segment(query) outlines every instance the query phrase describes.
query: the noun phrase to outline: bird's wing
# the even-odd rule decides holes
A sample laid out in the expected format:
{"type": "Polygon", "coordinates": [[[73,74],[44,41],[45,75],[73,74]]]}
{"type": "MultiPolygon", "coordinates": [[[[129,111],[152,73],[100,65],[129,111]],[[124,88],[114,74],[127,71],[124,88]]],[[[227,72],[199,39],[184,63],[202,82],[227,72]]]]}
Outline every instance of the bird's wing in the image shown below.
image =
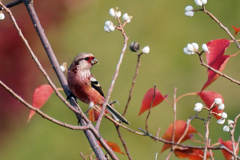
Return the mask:
{"type": "Polygon", "coordinates": [[[96,90],[104,97],[104,94],[102,90],[101,86],[98,82],[94,77],[92,77],[90,78],[91,84],[91,86],[96,90]]]}

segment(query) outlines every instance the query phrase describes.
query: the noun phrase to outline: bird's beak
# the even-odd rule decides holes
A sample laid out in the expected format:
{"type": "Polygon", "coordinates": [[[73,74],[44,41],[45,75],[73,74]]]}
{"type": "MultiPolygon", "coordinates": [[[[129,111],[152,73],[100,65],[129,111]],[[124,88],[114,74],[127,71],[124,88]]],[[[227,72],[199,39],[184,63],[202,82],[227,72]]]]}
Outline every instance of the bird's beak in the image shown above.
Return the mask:
{"type": "Polygon", "coordinates": [[[98,64],[98,62],[96,58],[95,58],[91,60],[91,64],[94,65],[94,64],[98,64]]]}

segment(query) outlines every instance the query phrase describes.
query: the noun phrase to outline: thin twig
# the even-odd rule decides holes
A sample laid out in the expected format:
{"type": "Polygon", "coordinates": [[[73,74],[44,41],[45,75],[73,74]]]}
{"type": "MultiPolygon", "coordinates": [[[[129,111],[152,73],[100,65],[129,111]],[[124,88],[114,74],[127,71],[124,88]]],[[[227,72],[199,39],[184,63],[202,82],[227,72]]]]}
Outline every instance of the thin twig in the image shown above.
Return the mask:
{"type": "Polygon", "coordinates": [[[188,93],[180,96],[176,99],[176,103],[177,102],[182,98],[186,96],[193,95],[197,95],[198,93],[199,92],[196,92],[192,93],[188,93]]]}
{"type": "Polygon", "coordinates": [[[146,132],[148,132],[148,122],[149,116],[150,118],[151,108],[152,108],[155,97],[156,91],[156,83],[154,86],[154,91],[151,103],[149,107],[148,113],[146,118],[145,123],[146,132]]]}
{"type": "Polygon", "coordinates": [[[204,153],[203,160],[206,160],[207,156],[207,152],[209,144],[208,145],[209,139],[209,125],[212,114],[212,111],[215,106],[215,103],[213,103],[210,108],[209,113],[207,119],[207,121],[205,123],[205,140],[204,153]]]}
{"type": "Polygon", "coordinates": [[[233,154],[234,160],[238,159],[237,158],[237,154],[236,151],[238,146],[238,142],[235,147],[235,143],[234,134],[235,130],[238,118],[240,117],[240,115],[239,113],[237,117],[236,115],[234,122],[232,130],[230,130],[230,136],[232,144],[233,154]]]}
{"type": "MultiPolygon", "coordinates": [[[[105,117],[111,121],[117,126],[120,126],[125,129],[133,133],[138,135],[142,135],[143,137],[144,134],[140,132],[138,132],[134,130],[133,130],[130,128],[124,125],[123,124],[116,121],[108,115],[106,114],[104,114],[105,117]]],[[[98,112],[100,113],[102,109],[98,108],[100,107],[95,106],[94,109],[98,112]]]]}
{"type": "MultiPolygon", "coordinates": [[[[143,129],[139,128],[139,130],[143,132],[144,136],[148,136],[149,137],[155,141],[160,141],[166,144],[169,144],[178,146],[184,148],[200,149],[203,150],[206,148],[205,146],[197,146],[187,145],[176,143],[171,142],[173,141],[168,141],[158,137],[154,136],[148,132],[144,131],[143,129]]],[[[232,155],[233,155],[233,152],[224,146],[223,145],[221,146],[208,146],[207,145],[207,149],[216,150],[223,149],[225,150],[232,155]]],[[[237,158],[240,159],[240,157],[237,158]]]]}
{"type": "MultiPolygon", "coordinates": [[[[233,155],[233,153],[230,149],[223,145],[221,145],[220,149],[223,149],[232,155],[233,155]]],[[[237,158],[239,160],[240,158],[238,155],[237,158]]]]}
{"type": "MultiPolygon", "coordinates": [[[[211,149],[209,151],[210,153],[210,157],[211,155],[212,160],[214,160],[214,157],[211,149]]],[[[211,144],[211,140],[209,138],[209,144],[211,144]]]]}
{"type": "Polygon", "coordinates": [[[216,73],[225,78],[231,81],[232,82],[237,84],[240,85],[240,82],[236,80],[221,72],[213,68],[204,62],[202,57],[200,53],[198,53],[200,61],[200,63],[203,67],[204,66],[210,70],[211,70],[216,73]]]}
{"type": "Polygon", "coordinates": [[[156,137],[159,137],[159,135],[161,128],[159,127],[156,134],[156,137]]]}
{"type": "Polygon", "coordinates": [[[183,139],[187,134],[190,124],[191,121],[195,118],[196,118],[199,113],[198,111],[196,114],[189,119],[187,121],[185,130],[183,134],[179,139],[177,143],[181,143],[183,139]]]}
{"type": "Polygon", "coordinates": [[[230,137],[232,144],[233,154],[234,160],[238,159],[237,158],[236,150],[235,143],[234,134],[234,130],[233,128],[230,132],[230,137]]]}
{"type": "Polygon", "coordinates": [[[130,153],[127,147],[126,143],[123,138],[121,134],[119,126],[115,125],[118,135],[121,141],[126,153],[127,153],[128,159],[131,160],[132,160],[130,153]]]}
{"type": "MultiPolygon", "coordinates": [[[[172,142],[175,143],[174,138],[175,140],[175,136],[176,124],[176,101],[177,103],[176,98],[176,94],[177,88],[174,88],[174,97],[173,110],[174,114],[173,125],[172,138],[172,142]]],[[[173,152],[174,152],[174,150],[176,146],[174,144],[173,146],[172,144],[171,149],[165,160],[168,160],[173,152]]]]}
{"type": "Polygon", "coordinates": [[[227,33],[230,37],[235,43],[236,44],[238,49],[240,49],[240,46],[238,42],[235,38],[230,32],[227,27],[224,26],[214,15],[206,10],[204,4],[202,10],[202,11],[207,14],[217,23],[218,23],[221,28],[227,32],[227,33]]]}
{"type": "Polygon", "coordinates": [[[127,48],[127,43],[129,38],[127,36],[122,26],[121,25],[119,18],[118,17],[119,27],[116,28],[121,31],[122,34],[124,39],[124,43],[120,56],[119,60],[117,64],[115,73],[113,77],[112,81],[107,94],[104,104],[102,107],[102,110],[97,121],[95,128],[98,130],[99,130],[100,124],[106,108],[106,106],[110,98],[110,96],[113,90],[114,85],[118,76],[120,67],[121,66],[124,55],[127,48]]]}
{"type": "MultiPolygon", "coordinates": [[[[9,8],[13,7],[22,3],[22,0],[15,0],[15,1],[5,4],[5,7],[9,8]]],[[[3,8],[2,5],[1,7],[0,5],[0,12],[3,8]]]]}
{"type": "MultiPolygon", "coordinates": [[[[177,114],[176,107],[177,106],[176,102],[177,104],[176,97],[177,88],[174,88],[174,94],[173,98],[174,98],[173,110],[174,114],[173,125],[172,140],[172,142],[175,142],[175,138],[176,124],[176,118],[177,114]]],[[[175,146],[173,145],[172,144],[171,150],[174,151],[175,146]]]]}
{"type": "Polygon", "coordinates": [[[240,140],[240,136],[239,135],[238,140],[236,146],[236,150],[239,146],[240,140]]]}
{"type": "MultiPolygon", "coordinates": [[[[187,121],[186,127],[184,133],[183,134],[179,139],[177,143],[178,144],[180,144],[185,136],[186,136],[190,125],[190,122],[195,118],[196,118],[199,112],[196,113],[196,114],[189,119],[187,121]]],[[[176,145],[172,145],[172,147],[171,151],[174,151],[177,146],[176,145]]],[[[173,142],[174,144],[174,141],[173,142]]],[[[170,157],[170,154],[169,155],[170,157]]]]}
{"type": "Polygon", "coordinates": [[[84,153],[80,152],[80,156],[81,156],[83,160],[87,160],[86,159],[83,154],[84,153]]]}
{"type": "Polygon", "coordinates": [[[8,92],[20,102],[28,108],[34,111],[40,115],[44,118],[48,120],[53,122],[54,123],[64,127],[67,128],[75,130],[84,130],[89,129],[89,125],[83,126],[75,126],[68,124],[64,123],[53,118],[44,113],[40,110],[34,107],[27,102],[23,99],[16,93],[13,91],[6,85],[0,80],[0,85],[5,88],[8,92]]]}
{"type": "Polygon", "coordinates": [[[173,152],[173,150],[170,150],[170,151],[165,160],[168,160],[173,152]]]}
{"type": "Polygon", "coordinates": [[[140,65],[141,65],[141,60],[140,62],[141,55],[144,53],[139,53],[141,54],[137,54],[137,58],[138,56],[137,60],[137,64],[134,77],[133,77],[131,89],[130,88],[128,100],[124,111],[122,115],[124,116],[126,113],[132,96],[132,93],[135,83],[138,73],[140,65]]]}

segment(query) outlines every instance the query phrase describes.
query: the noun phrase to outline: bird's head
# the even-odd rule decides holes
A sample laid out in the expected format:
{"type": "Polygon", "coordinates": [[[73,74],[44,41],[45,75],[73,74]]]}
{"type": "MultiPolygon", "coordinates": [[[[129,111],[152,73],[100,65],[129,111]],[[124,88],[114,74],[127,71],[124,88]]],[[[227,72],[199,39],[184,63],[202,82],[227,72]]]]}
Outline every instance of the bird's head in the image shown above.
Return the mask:
{"type": "Polygon", "coordinates": [[[96,58],[95,58],[93,54],[84,52],[79,54],[78,54],[74,60],[73,61],[71,65],[68,70],[71,70],[75,68],[82,70],[88,69],[92,69],[91,68],[94,64],[98,64],[98,62],[96,58]]]}

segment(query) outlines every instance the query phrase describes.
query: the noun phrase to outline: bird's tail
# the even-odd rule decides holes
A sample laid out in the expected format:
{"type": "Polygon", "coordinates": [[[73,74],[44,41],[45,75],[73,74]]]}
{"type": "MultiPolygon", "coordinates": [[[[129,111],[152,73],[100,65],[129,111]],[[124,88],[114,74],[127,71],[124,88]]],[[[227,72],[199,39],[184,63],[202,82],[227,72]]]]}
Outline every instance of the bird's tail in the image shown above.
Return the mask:
{"type": "Polygon", "coordinates": [[[116,121],[120,121],[124,123],[129,125],[130,123],[118,112],[112,107],[108,104],[107,104],[106,108],[109,113],[110,111],[110,113],[114,118],[116,121]]]}

